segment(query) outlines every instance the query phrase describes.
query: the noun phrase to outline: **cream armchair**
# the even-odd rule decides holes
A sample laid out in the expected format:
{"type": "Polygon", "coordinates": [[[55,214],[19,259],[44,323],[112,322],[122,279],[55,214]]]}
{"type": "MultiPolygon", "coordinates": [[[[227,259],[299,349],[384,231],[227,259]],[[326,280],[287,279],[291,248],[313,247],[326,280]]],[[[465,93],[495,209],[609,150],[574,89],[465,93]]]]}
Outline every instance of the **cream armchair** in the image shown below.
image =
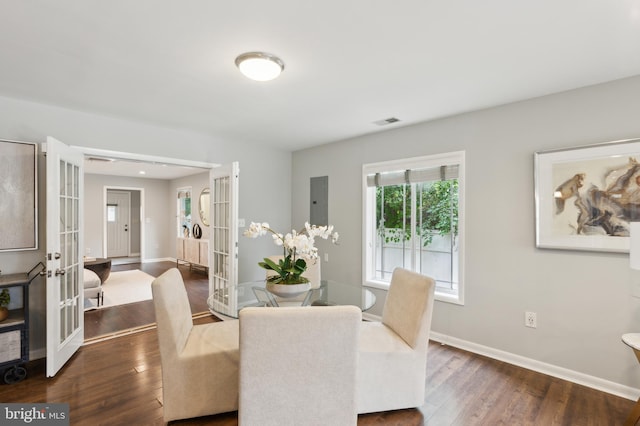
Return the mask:
{"type": "Polygon", "coordinates": [[[237,320],[194,325],[187,294],[180,272],[173,267],[152,282],[152,288],[162,369],[163,407],[165,421],[202,416],[237,410],[238,401],[239,328],[237,320]]]}
{"type": "Polygon", "coordinates": [[[100,278],[94,271],[87,269],[83,269],[83,278],[84,294],[84,298],[88,299],[92,298],[96,298],[96,304],[99,308],[103,303],[104,299],[103,295],[102,284],[100,278]]]}
{"type": "Polygon", "coordinates": [[[309,307],[283,307],[275,309],[250,307],[242,309],[239,314],[240,328],[240,381],[239,426],[357,425],[356,391],[357,347],[362,314],[359,308],[352,306],[309,307]]]}
{"type": "Polygon", "coordinates": [[[383,309],[382,322],[363,322],[361,329],[361,336],[359,344],[359,361],[357,382],[358,402],[358,413],[364,413],[418,407],[424,404],[428,339],[430,331],[435,287],[435,281],[428,277],[397,267],[393,273],[391,283],[383,309]]]}

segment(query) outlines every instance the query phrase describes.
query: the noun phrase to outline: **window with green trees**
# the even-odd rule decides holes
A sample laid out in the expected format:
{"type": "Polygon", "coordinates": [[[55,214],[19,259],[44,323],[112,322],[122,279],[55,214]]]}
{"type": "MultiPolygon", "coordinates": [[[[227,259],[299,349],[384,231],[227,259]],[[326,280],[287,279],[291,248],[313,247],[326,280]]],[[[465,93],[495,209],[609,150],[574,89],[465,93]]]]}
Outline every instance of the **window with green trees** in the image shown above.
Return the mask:
{"type": "Polygon", "coordinates": [[[366,197],[365,210],[365,220],[367,232],[365,251],[365,268],[368,282],[388,283],[394,268],[402,267],[433,277],[437,283],[437,294],[446,299],[462,303],[461,286],[461,193],[464,153],[453,153],[445,155],[404,160],[365,166],[366,197]]]}

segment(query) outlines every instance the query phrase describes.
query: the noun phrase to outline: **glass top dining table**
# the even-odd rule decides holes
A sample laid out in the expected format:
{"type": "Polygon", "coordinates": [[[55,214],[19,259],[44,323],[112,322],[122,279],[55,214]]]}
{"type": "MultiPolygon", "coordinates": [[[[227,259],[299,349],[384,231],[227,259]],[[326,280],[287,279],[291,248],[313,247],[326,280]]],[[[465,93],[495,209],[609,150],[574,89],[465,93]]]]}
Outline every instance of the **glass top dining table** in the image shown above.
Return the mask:
{"type": "Polygon", "coordinates": [[[222,289],[217,289],[207,298],[207,303],[211,312],[215,314],[221,314],[228,317],[238,318],[238,314],[241,309],[248,306],[269,306],[273,307],[294,306],[316,306],[351,305],[359,307],[364,312],[376,304],[376,296],[372,291],[359,285],[350,284],[328,280],[322,280],[318,288],[313,288],[295,297],[283,298],[275,296],[266,290],[266,283],[264,279],[259,281],[245,282],[222,289]]]}

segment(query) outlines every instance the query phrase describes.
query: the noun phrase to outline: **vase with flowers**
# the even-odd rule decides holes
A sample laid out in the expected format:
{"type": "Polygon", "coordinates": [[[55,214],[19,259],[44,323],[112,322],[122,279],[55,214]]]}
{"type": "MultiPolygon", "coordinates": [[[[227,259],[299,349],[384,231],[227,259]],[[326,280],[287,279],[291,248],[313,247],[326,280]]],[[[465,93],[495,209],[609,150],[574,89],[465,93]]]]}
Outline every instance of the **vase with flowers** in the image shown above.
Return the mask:
{"type": "Polygon", "coordinates": [[[303,275],[307,268],[307,261],[316,261],[318,256],[318,250],[315,246],[315,238],[331,239],[332,243],[337,243],[340,234],[334,231],[334,226],[321,226],[311,225],[307,222],[301,231],[293,230],[285,235],[272,230],[268,223],[258,223],[252,222],[243,235],[248,237],[255,238],[271,233],[275,245],[283,247],[283,257],[276,261],[266,257],[257,265],[269,271],[273,271],[272,275],[267,278],[267,290],[277,295],[285,297],[291,297],[306,291],[310,288],[309,280],[303,275]]]}

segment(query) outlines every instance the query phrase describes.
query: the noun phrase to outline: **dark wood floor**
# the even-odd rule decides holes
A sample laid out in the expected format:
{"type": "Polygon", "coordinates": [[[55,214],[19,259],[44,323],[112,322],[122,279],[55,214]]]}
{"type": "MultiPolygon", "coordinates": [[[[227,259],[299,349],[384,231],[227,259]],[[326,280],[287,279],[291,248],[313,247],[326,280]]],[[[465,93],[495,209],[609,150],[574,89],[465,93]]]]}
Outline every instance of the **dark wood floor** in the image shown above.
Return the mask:
{"type": "MultiPolygon", "coordinates": [[[[91,339],[101,336],[112,335],[126,330],[140,327],[155,323],[155,319],[152,300],[88,311],[84,313],[85,327],[85,340],[91,339]]],[[[209,311],[206,302],[208,294],[208,278],[205,271],[196,269],[191,269],[186,265],[181,264],[178,268],[182,275],[189,296],[192,312],[196,313],[209,311]]],[[[167,270],[176,266],[176,262],[164,261],[149,263],[136,263],[112,266],[112,272],[126,270],[139,269],[155,277],[160,275],[167,270]]]]}
{"type": "MultiPolygon", "coordinates": [[[[476,425],[525,425],[610,426],[621,425],[635,402],[450,347],[431,342],[429,346],[425,404],[420,408],[362,415],[358,419],[359,426],[476,425]]],[[[28,377],[22,382],[11,385],[0,385],[0,401],[6,403],[69,403],[71,425],[162,425],[162,394],[161,370],[156,333],[153,329],[83,346],[54,378],[46,379],[43,359],[27,365],[28,377]]],[[[226,426],[238,425],[236,412],[181,421],[171,424],[226,426]]],[[[196,321],[201,322],[217,321],[210,315],[196,321]]]]}

